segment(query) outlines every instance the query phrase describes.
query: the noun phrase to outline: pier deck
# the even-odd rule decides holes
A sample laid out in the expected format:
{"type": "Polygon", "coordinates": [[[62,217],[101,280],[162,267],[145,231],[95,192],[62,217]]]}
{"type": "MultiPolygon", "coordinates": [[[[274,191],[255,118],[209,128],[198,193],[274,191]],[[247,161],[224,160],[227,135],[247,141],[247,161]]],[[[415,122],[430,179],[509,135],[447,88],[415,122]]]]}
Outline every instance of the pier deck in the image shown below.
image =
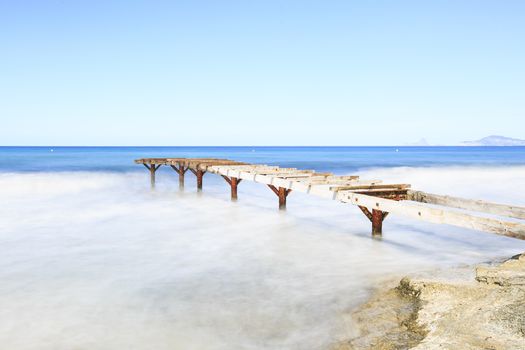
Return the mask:
{"type": "Polygon", "coordinates": [[[288,195],[293,191],[301,192],[358,206],[372,224],[372,235],[382,235],[382,222],[389,213],[398,214],[416,219],[435,223],[452,225],[521,239],[525,239],[525,208],[514,206],[428,193],[411,189],[410,184],[386,184],[379,180],[364,180],[356,176],[337,176],[331,173],[318,173],[312,170],[305,170],[239,162],[226,159],[202,158],[146,158],[134,160],[138,164],[143,164],[150,172],[151,186],[155,187],[155,174],[160,166],[170,166],[179,176],[179,186],[183,188],[185,174],[189,169],[197,178],[197,190],[202,191],[204,173],[213,173],[222,176],[231,187],[231,200],[238,200],[237,188],[241,181],[246,180],[267,185],[277,196],[280,209],[285,209],[288,195]]]}

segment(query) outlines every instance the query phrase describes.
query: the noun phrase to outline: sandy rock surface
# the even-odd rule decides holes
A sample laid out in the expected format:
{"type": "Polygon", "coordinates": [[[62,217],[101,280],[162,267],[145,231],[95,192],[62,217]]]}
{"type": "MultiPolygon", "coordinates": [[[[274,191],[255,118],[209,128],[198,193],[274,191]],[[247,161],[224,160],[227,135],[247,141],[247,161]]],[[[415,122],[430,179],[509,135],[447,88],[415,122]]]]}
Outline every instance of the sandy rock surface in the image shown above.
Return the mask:
{"type": "Polygon", "coordinates": [[[403,278],[397,286],[378,293],[359,309],[350,315],[360,326],[360,336],[337,344],[334,349],[339,350],[362,349],[376,349],[380,350],[403,349],[427,350],[434,349],[491,349],[496,350],[525,349],[525,254],[512,258],[501,264],[490,266],[477,266],[475,279],[465,272],[451,271],[449,276],[445,275],[428,277],[403,278]]]}

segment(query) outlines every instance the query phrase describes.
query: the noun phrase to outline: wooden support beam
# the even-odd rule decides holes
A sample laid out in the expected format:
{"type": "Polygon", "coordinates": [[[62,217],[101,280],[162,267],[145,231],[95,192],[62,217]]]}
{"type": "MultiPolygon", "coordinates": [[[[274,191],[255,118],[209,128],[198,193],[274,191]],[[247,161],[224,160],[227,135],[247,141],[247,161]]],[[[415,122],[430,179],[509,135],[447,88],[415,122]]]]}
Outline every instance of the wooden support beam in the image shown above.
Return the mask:
{"type": "Polygon", "coordinates": [[[230,185],[231,185],[231,181],[230,178],[224,175],[221,175],[224,180],[230,185]]]}
{"type": "Polygon", "coordinates": [[[288,194],[292,191],[291,189],[287,189],[283,187],[276,188],[276,187],[268,183],[268,187],[278,196],[279,200],[279,209],[282,210],[286,209],[286,201],[288,194]]]}
{"type": "Polygon", "coordinates": [[[276,187],[270,184],[268,184],[268,186],[278,197],[279,193],[276,187]]]}
{"type": "Polygon", "coordinates": [[[370,221],[372,221],[372,212],[371,214],[367,207],[362,206],[358,206],[359,208],[370,221]]]}

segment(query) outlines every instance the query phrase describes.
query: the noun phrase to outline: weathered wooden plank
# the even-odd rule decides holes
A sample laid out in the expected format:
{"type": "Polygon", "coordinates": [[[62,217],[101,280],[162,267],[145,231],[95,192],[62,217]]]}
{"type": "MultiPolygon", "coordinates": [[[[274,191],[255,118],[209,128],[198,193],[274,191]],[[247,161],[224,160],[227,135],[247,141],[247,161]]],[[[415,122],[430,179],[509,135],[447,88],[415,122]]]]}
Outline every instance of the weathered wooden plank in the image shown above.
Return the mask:
{"type": "Polygon", "coordinates": [[[264,171],[260,172],[256,171],[258,172],[253,172],[259,175],[270,175],[275,177],[284,178],[306,178],[311,176],[311,173],[289,172],[273,172],[269,173],[264,171]]]}
{"type": "Polygon", "coordinates": [[[474,200],[444,195],[440,195],[428,193],[420,191],[409,190],[408,193],[408,197],[407,199],[423,203],[433,204],[447,206],[462,209],[486,213],[495,215],[504,216],[520,219],[525,219],[525,208],[523,207],[500,204],[488,202],[481,200],[474,200]]]}
{"type": "MultiPolygon", "coordinates": [[[[336,186],[331,186],[330,189],[332,191],[342,191],[351,190],[355,188],[355,186],[374,186],[382,183],[382,181],[380,180],[357,180],[353,181],[348,181],[344,184],[343,182],[339,184],[335,183],[332,185],[338,185],[336,186]]],[[[330,186],[333,183],[329,183],[330,186]]]]}
{"type": "MultiPolygon", "coordinates": [[[[303,173],[310,172],[306,170],[299,170],[295,168],[277,168],[279,169],[271,170],[253,170],[259,174],[264,175],[269,174],[267,175],[273,174],[271,175],[282,174],[301,173],[303,173]]],[[[309,171],[311,172],[313,172],[313,171],[309,171]]]]}
{"type": "Polygon", "coordinates": [[[332,176],[334,175],[327,177],[327,179],[340,179],[351,180],[355,180],[359,179],[359,176],[355,175],[341,176],[332,176]]]}
{"type": "Polygon", "coordinates": [[[372,183],[374,184],[366,185],[359,184],[348,186],[344,189],[349,190],[379,190],[379,189],[383,190],[392,189],[392,190],[407,189],[411,187],[411,185],[407,184],[378,184],[372,183]]]}
{"type": "Polygon", "coordinates": [[[255,171],[259,169],[264,170],[274,170],[279,168],[277,167],[262,166],[250,164],[245,164],[247,165],[212,165],[208,167],[208,170],[215,173],[224,173],[230,171],[255,171]]]}
{"type": "Polygon", "coordinates": [[[207,171],[208,169],[209,168],[215,165],[227,165],[242,164],[242,163],[231,161],[225,161],[223,162],[200,162],[190,163],[189,166],[191,166],[207,171]]]}
{"type": "Polygon", "coordinates": [[[306,181],[310,181],[315,182],[313,181],[332,182],[336,183],[339,182],[345,182],[357,180],[359,179],[359,176],[335,176],[331,175],[327,176],[324,174],[314,173],[311,179],[306,179],[306,181]]]}
{"type": "Polygon", "coordinates": [[[291,173],[280,173],[271,175],[286,179],[304,178],[308,178],[312,177],[312,173],[297,173],[299,174],[291,173]]]}
{"type": "Polygon", "coordinates": [[[168,164],[167,158],[144,158],[142,159],[136,159],[134,162],[137,164],[159,164],[163,165],[164,164],[168,164]]]}
{"type": "Polygon", "coordinates": [[[167,161],[172,164],[174,165],[178,165],[179,162],[182,162],[189,159],[187,158],[167,158],[167,161]]]}

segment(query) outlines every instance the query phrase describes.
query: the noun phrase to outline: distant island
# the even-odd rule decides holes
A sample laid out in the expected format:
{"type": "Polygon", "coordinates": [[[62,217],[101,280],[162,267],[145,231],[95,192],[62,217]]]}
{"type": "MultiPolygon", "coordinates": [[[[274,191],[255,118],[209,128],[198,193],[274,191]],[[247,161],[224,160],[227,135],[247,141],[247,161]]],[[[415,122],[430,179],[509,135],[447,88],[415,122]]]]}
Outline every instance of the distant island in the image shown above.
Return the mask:
{"type": "MultiPolygon", "coordinates": [[[[525,140],[519,139],[496,135],[491,135],[478,140],[470,141],[464,141],[454,145],[455,146],[525,146],[525,140]]],[[[414,146],[418,147],[433,146],[446,146],[446,144],[437,144],[429,143],[425,138],[421,138],[421,139],[415,142],[405,143],[404,146],[414,146]]],[[[448,144],[452,147],[453,145],[448,144]]]]}
{"type": "Polygon", "coordinates": [[[525,140],[518,139],[501,136],[495,135],[491,135],[478,140],[472,141],[465,141],[460,143],[461,146],[525,146],[525,140]]]}

